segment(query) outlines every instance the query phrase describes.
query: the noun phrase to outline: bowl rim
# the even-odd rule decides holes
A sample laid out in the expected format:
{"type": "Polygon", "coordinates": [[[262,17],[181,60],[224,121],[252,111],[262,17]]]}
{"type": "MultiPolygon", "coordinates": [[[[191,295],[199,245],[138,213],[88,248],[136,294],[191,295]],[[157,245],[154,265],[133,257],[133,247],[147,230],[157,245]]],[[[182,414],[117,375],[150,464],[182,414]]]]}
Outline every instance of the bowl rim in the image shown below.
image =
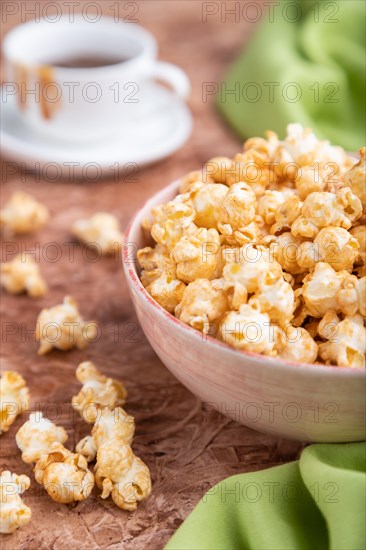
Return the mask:
{"type": "MultiPolygon", "coordinates": [[[[131,259],[128,244],[132,242],[131,238],[131,234],[137,226],[141,229],[141,222],[149,208],[158,203],[159,197],[178,190],[182,179],[176,179],[168,185],[160,189],[146,200],[133,216],[127,226],[124,232],[124,244],[122,248],[122,260],[124,271],[127,281],[150,306],[154,308],[159,315],[171,322],[173,326],[189,334],[191,337],[202,340],[202,333],[178,319],[173,315],[167,311],[151,297],[142,284],[138,275],[137,268],[137,261],[136,257],[131,259]]],[[[284,369],[293,371],[294,367],[312,373],[324,374],[331,371],[335,376],[357,377],[363,379],[366,373],[366,369],[353,368],[344,366],[315,364],[314,363],[294,362],[275,357],[267,356],[254,352],[233,349],[229,344],[222,342],[211,336],[205,335],[205,343],[211,345],[218,350],[222,350],[236,358],[242,356],[243,358],[248,357],[264,362],[267,366],[272,368],[275,365],[284,369]]]]}

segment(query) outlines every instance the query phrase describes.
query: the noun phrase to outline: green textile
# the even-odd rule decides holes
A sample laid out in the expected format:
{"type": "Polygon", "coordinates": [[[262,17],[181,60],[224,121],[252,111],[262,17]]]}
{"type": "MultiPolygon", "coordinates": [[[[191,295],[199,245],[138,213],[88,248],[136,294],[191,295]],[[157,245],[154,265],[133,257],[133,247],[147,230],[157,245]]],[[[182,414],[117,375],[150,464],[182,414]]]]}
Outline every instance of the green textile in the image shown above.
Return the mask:
{"type": "Polygon", "coordinates": [[[298,461],[256,472],[232,476],[210,489],[167,544],[165,550],[302,550],[361,550],[365,548],[366,488],[365,462],[366,454],[366,443],[345,444],[314,444],[304,449],[298,461]]]}
{"type": "Polygon", "coordinates": [[[239,57],[232,66],[217,95],[217,105],[226,119],[242,138],[262,135],[267,129],[274,130],[283,138],[288,123],[297,122],[313,129],[319,138],[328,139],[335,145],[340,145],[350,151],[356,151],[365,144],[365,76],[366,72],[365,33],[366,2],[362,0],[314,1],[310,0],[294,1],[281,0],[274,3],[274,7],[263,12],[263,21],[239,57]]]}

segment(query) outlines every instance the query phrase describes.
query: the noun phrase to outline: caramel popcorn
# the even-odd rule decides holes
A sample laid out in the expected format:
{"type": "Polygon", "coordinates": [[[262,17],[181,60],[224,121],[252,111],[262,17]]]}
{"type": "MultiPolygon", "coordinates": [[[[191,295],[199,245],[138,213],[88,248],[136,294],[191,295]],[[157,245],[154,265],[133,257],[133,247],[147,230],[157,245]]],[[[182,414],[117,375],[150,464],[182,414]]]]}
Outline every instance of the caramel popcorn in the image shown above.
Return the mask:
{"type": "Polygon", "coordinates": [[[270,190],[266,190],[263,196],[259,197],[257,203],[257,212],[263,219],[265,223],[269,225],[273,225],[276,221],[275,214],[278,208],[289,198],[294,195],[293,191],[289,189],[282,191],[270,190]]]}
{"type": "Polygon", "coordinates": [[[64,429],[43,417],[42,413],[31,413],[29,419],[16,434],[16,441],[19,448],[22,452],[22,460],[27,463],[35,463],[35,480],[42,485],[53,500],[62,503],[68,503],[85,499],[89,496],[94,484],[94,476],[88,469],[85,457],[77,453],[73,453],[64,447],[63,443],[67,440],[67,435],[64,429]]]}
{"type": "Polygon", "coordinates": [[[172,201],[152,209],[152,213],[153,221],[151,230],[151,234],[156,242],[167,247],[170,251],[182,236],[195,230],[196,227],[193,221],[195,217],[195,213],[192,202],[189,198],[189,194],[179,195],[172,201]]]}
{"type": "Polygon", "coordinates": [[[331,321],[328,321],[327,316],[323,317],[319,332],[325,338],[330,340],[319,345],[319,356],[327,363],[341,365],[354,368],[365,368],[366,336],[366,332],[362,316],[358,314],[348,317],[347,315],[342,321],[330,311],[331,321]]]}
{"type": "Polygon", "coordinates": [[[84,385],[78,394],[72,398],[72,405],[74,409],[78,411],[85,421],[93,424],[96,420],[100,411],[106,407],[112,408],[124,405],[127,394],[126,390],[123,384],[102,374],[92,362],[87,361],[80,364],[76,371],[76,378],[84,385]]]}
{"type": "Polygon", "coordinates": [[[43,355],[55,348],[65,351],[73,348],[84,349],[88,344],[97,334],[97,327],[94,321],[85,322],[80,314],[76,300],[70,296],[66,296],[62,304],[53,307],[48,309],[43,309],[40,313],[37,320],[35,336],[40,345],[38,352],[39,355],[43,355]]]}
{"type": "Polygon", "coordinates": [[[350,329],[361,334],[356,316],[365,315],[366,258],[365,199],[366,148],[360,149],[360,162],[340,148],[317,138],[311,130],[298,124],[289,124],[284,142],[274,132],[267,132],[265,139],[256,137],[246,140],[242,151],[232,157],[216,157],[207,162],[203,170],[189,173],[182,178],[179,194],[171,201],[153,208],[150,220],[143,226],[149,228],[156,245],[140,250],[137,255],[141,270],[141,281],[147,291],[164,309],[195,329],[222,340],[237,349],[276,356],[292,362],[335,364],[341,366],[359,365],[360,346],[354,359],[346,358],[344,349],[353,347],[328,340],[321,327],[324,316],[331,310],[337,317],[336,325],[348,336],[350,329]],[[258,331],[258,338],[251,337],[258,331]]]}
{"type": "Polygon", "coordinates": [[[215,287],[214,282],[207,279],[199,279],[190,283],[185,289],[181,300],[175,311],[176,317],[185,323],[205,333],[209,333],[212,325],[223,317],[228,307],[227,298],[225,292],[215,287]]]}
{"type": "Polygon", "coordinates": [[[94,214],[91,218],[78,220],[73,225],[71,231],[76,238],[90,247],[97,248],[104,255],[111,254],[122,248],[123,242],[123,235],[120,230],[119,223],[116,217],[111,214],[102,212],[94,214]]]}
{"type": "Polygon", "coordinates": [[[22,494],[30,487],[30,479],[25,475],[18,475],[7,470],[4,470],[0,476],[0,499],[1,503],[0,512],[0,534],[11,534],[17,529],[26,525],[31,520],[31,509],[24,504],[20,496],[22,494]]]}
{"type": "Polygon", "coordinates": [[[42,454],[47,452],[51,447],[54,442],[58,442],[62,444],[67,440],[67,435],[65,431],[62,427],[57,426],[47,418],[46,419],[40,411],[35,413],[31,413],[28,420],[18,431],[16,435],[16,441],[19,448],[22,452],[22,460],[27,463],[37,462],[42,454]]]}
{"type": "Polygon", "coordinates": [[[298,264],[303,267],[311,268],[318,262],[324,262],[331,266],[336,271],[346,270],[351,272],[357,257],[359,245],[357,240],[346,230],[339,227],[333,227],[329,226],[320,230],[310,246],[308,241],[300,245],[298,250],[299,252],[298,264]]]}
{"type": "Polygon", "coordinates": [[[290,324],[286,326],[284,330],[277,333],[277,338],[275,348],[279,357],[288,361],[295,362],[312,363],[316,360],[318,353],[318,345],[314,339],[306,329],[302,327],[295,327],[290,324]]]}
{"type": "Polygon", "coordinates": [[[47,208],[42,204],[37,201],[30,194],[19,191],[13,194],[0,213],[0,224],[8,234],[20,234],[29,233],[37,230],[43,226],[49,219],[49,214],[47,208]]]}
{"type": "Polygon", "coordinates": [[[0,379],[0,434],[8,431],[11,425],[15,420],[18,415],[28,409],[29,405],[29,392],[24,379],[21,375],[13,371],[4,371],[0,379]]]}
{"type": "Polygon", "coordinates": [[[272,355],[275,340],[273,329],[277,327],[271,327],[270,323],[270,319],[267,313],[262,313],[257,309],[247,304],[241,305],[239,311],[233,311],[228,313],[224,318],[220,326],[220,336],[223,341],[240,350],[250,351],[267,355],[272,355]]]}
{"type": "Polygon", "coordinates": [[[176,307],[181,301],[186,285],[178,279],[171,277],[167,272],[163,272],[160,277],[151,282],[146,288],[149,293],[163,308],[171,313],[174,313],[176,307]]]}
{"type": "Polygon", "coordinates": [[[45,488],[50,497],[57,502],[65,504],[76,501],[85,500],[89,495],[94,485],[94,475],[88,469],[88,464],[86,458],[80,454],[71,452],[58,442],[53,442],[48,451],[42,454],[36,464],[34,470],[36,481],[45,488]]]}
{"type": "Polygon", "coordinates": [[[292,223],[291,230],[295,237],[315,238],[320,229],[328,226],[341,227],[345,229],[350,229],[355,221],[361,217],[362,213],[362,206],[360,201],[357,196],[353,194],[349,187],[345,187],[336,192],[335,194],[327,192],[314,192],[307,196],[303,204],[301,215],[292,223]]]}
{"type": "Polygon", "coordinates": [[[254,220],[256,204],[256,197],[250,186],[242,182],[231,185],[229,192],[224,197],[219,208],[219,229],[223,234],[227,232],[230,236],[234,231],[246,226],[254,220]]]}
{"type": "Polygon", "coordinates": [[[30,255],[19,254],[12,260],[10,262],[2,263],[0,268],[1,272],[1,284],[10,294],[18,294],[25,292],[32,297],[42,297],[47,291],[47,286],[40,273],[39,267],[30,255]]]}
{"type": "MultiPolygon", "coordinates": [[[[112,398],[108,405],[104,398],[106,388],[94,386],[93,391],[89,393],[90,403],[98,411],[91,435],[84,438],[78,443],[76,450],[84,456],[85,460],[90,461],[96,459],[95,470],[95,478],[97,485],[102,491],[101,498],[105,499],[111,495],[117,506],[126,510],[135,510],[139,502],[148,497],[151,491],[151,482],[149,469],[133,452],[131,445],[135,428],[134,419],[119,406],[119,400],[112,398]]],[[[79,395],[72,399],[73,407],[81,413],[79,395]]],[[[78,367],[77,376],[80,381],[80,366],[78,367]]]]}
{"type": "Polygon", "coordinates": [[[174,247],[171,253],[171,257],[176,264],[176,270],[177,278],[186,283],[191,282],[198,278],[205,278],[212,279],[218,277],[218,270],[220,266],[220,240],[218,231],[215,229],[198,228],[193,234],[187,236],[185,235],[181,237],[174,247]]]}
{"type": "Polygon", "coordinates": [[[193,186],[190,192],[190,196],[196,215],[193,222],[199,227],[212,228],[216,228],[220,218],[219,215],[219,209],[222,202],[229,190],[227,186],[222,184],[209,183],[207,184],[200,182],[193,186]]]}
{"type": "Polygon", "coordinates": [[[137,259],[142,270],[141,275],[141,280],[144,286],[146,287],[157,279],[165,272],[173,278],[176,276],[176,268],[175,263],[171,258],[168,248],[158,243],[155,248],[147,247],[140,249],[137,253],[137,259]]]}

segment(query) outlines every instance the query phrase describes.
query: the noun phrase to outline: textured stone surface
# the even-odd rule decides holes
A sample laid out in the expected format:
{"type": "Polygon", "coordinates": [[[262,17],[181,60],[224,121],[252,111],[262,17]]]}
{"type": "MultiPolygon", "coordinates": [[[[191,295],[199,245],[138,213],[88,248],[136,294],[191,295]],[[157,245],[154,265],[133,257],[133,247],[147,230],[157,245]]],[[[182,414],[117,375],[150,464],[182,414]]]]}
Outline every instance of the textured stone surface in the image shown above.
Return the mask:
{"type": "MultiPolygon", "coordinates": [[[[150,195],[186,171],[200,166],[203,161],[218,154],[233,154],[241,145],[220,120],[213,107],[211,99],[206,103],[202,101],[202,83],[218,81],[225,66],[252,31],[252,26],[244,21],[237,23],[230,16],[224,24],[218,15],[203,23],[201,1],[148,1],[137,2],[139,10],[135,18],[157,36],[162,58],[181,65],[192,79],[193,91],[190,103],[195,119],[194,133],[188,143],[172,157],[158,164],[139,171],[135,183],[122,176],[119,181],[53,183],[42,176],[39,182],[33,174],[5,176],[10,165],[2,164],[2,202],[16,189],[28,191],[48,206],[52,215],[47,227],[35,235],[4,242],[2,259],[9,259],[23,244],[30,249],[39,247],[40,267],[51,289],[43,299],[33,300],[24,296],[15,297],[2,294],[2,369],[14,369],[23,374],[29,385],[32,397],[32,409],[39,409],[68,430],[70,448],[90,429],[71,409],[70,400],[80,387],[73,374],[80,360],[91,359],[104,373],[123,380],[129,392],[126,410],[136,417],[137,433],[134,442],[134,450],[151,468],[153,483],[153,494],[133,513],[121,511],[110,501],[100,500],[97,488],[88,500],[73,506],[57,505],[36,484],[30,467],[22,462],[15,443],[14,435],[24,419],[18,418],[8,433],[2,436],[0,468],[30,475],[33,484],[23,499],[32,508],[33,518],[25,528],[1,540],[2,549],[45,549],[160,549],[210,486],[232,474],[257,470],[296,458],[302,445],[284,441],[252,431],[218,414],[205,412],[197,399],[173,378],[154,353],[140,330],[130,302],[119,261],[109,257],[93,261],[84,248],[73,243],[68,230],[73,220],[99,210],[115,213],[124,227],[133,213],[150,195]],[[100,338],[84,352],[54,352],[39,358],[32,332],[40,309],[60,302],[65,294],[71,294],[78,300],[85,319],[96,319],[101,327],[100,338]],[[70,245],[74,250],[74,258],[69,256],[70,245]]],[[[3,25],[5,31],[20,21],[20,10],[3,25]]],[[[109,6],[115,2],[99,2],[106,13],[111,13],[109,6]]]]}

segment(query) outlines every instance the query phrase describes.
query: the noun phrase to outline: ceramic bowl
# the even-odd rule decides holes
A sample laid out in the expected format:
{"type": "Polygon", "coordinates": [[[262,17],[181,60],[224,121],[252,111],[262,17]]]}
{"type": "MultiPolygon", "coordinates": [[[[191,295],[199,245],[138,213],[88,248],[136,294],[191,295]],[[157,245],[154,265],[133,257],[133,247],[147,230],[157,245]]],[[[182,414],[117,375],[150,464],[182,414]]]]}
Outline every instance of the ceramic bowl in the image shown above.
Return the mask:
{"type": "Polygon", "coordinates": [[[214,409],[249,427],[263,432],[290,439],[317,442],[349,442],[365,439],[365,370],[293,363],[252,353],[237,351],[213,338],[207,337],[183,323],[167,312],[152,299],[140,282],[136,253],[138,249],[151,244],[141,226],[142,219],[150,216],[152,207],[172,199],[178,193],[179,182],[174,182],[151,198],[135,216],[128,227],[123,255],[124,271],[131,296],[139,321],[146,336],[158,356],[175,377],[203,402],[203,414],[210,414],[214,409]]]}

